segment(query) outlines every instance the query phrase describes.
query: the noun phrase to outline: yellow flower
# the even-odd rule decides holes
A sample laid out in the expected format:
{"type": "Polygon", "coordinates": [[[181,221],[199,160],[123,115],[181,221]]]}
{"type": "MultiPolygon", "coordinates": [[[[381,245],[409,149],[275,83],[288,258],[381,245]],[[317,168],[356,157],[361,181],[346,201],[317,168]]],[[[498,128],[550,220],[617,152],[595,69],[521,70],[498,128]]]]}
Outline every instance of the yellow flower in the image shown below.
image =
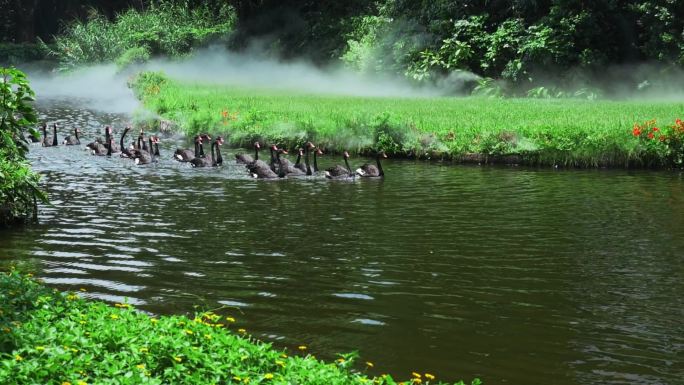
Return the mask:
{"type": "Polygon", "coordinates": [[[427,378],[429,380],[434,380],[435,378],[435,376],[429,373],[425,373],[425,378],[427,378]]]}
{"type": "Polygon", "coordinates": [[[238,332],[243,334],[246,333],[246,329],[241,328],[237,330],[239,331],[238,332]]]}
{"type": "Polygon", "coordinates": [[[82,320],[78,322],[83,325],[87,323],[86,321],[82,320]]]}
{"type": "Polygon", "coordinates": [[[67,300],[74,300],[78,299],[78,296],[74,294],[67,295],[67,300]]]}
{"type": "Polygon", "coordinates": [[[248,378],[244,378],[243,381],[243,383],[248,384],[250,381],[250,379],[248,378]]]}
{"type": "Polygon", "coordinates": [[[62,385],[73,385],[69,382],[65,381],[60,384],[62,385]]]}
{"type": "Polygon", "coordinates": [[[141,369],[141,370],[145,369],[145,365],[143,364],[139,364],[135,366],[137,367],[135,368],[141,369]]]}
{"type": "Polygon", "coordinates": [[[422,376],[421,374],[416,372],[412,372],[412,375],[416,378],[421,378],[422,376]]]}
{"type": "Polygon", "coordinates": [[[204,337],[209,340],[213,339],[212,338],[212,336],[208,334],[205,334],[204,337]]]}
{"type": "Polygon", "coordinates": [[[371,368],[375,367],[373,366],[375,365],[371,362],[366,362],[366,365],[371,368]]]}
{"type": "Polygon", "coordinates": [[[422,382],[423,381],[419,378],[415,378],[411,380],[413,381],[412,382],[415,384],[421,384],[422,382]]]}
{"type": "Polygon", "coordinates": [[[181,361],[182,363],[182,358],[180,357],[176,357],[178,356],[172,358],[175,360],[175,361],[180,363],[181,361]]]}
{"type": "Polygon", "coordinates": [[[80,380],[77,382],[77,385],[86,385],[88,384],[84,381],[80,380]]]}
{"type": "Polygon", "coordinates": [[[15,360],[17,361],[21,361],[24,359],[19,355],[15,355],[15,360]]]}
{"type": "Polygon", "coordinates": [[[186,329],[185,328],[184,332],[189,335],[190,335],[194,334],[192,330],[186,329]]]}
{"type": "Polygon", "coordinates": [[[145,353],[149,351],[150,350],[146,347],[143,347],[139,349],[139,351],[145,353]]]}
{"type": "Polygon", "coordinates": [[[270,373],[268,373],[264,375],[264,378],[269,380],[272,379],[273,379],[274,375],[270,373]]]}
{"type": "Polygon", "coordinates": [[[303,345],[301,345],[297,348],[302,351],[303,351],[307,350],[307,346],[303,345]]]}
{"type": "Polygon", "coordinates": [[[159,322],[158,319],[154,318],[151,318],[150,321],[151,323],[155,324],[159,322]]]}
{"type": "Polygon", "coordinates": [[[226,319],[227,321],[232,323],[236,322],[235,318],[231,317],[226,317],[226,319]]]}
{"type": "Polygon", "coordinates": [[[219,328],[224,326],[224,324],[218,323],[214,325],[214,327],[219,328]]]}
{"type": "Polygon", "coordinates": [[[285,366],[285,362],[278,360],[277,361],[276,359],[275,364],[280,366],[284,368],[285,366]]]}
{"type": "Polygon", "coordinates": [[[85,292],[88,291],[84,288],[83,288],[78,289],[82,292],[85,292]]]}
{"type": "Polygon", "coordinates": [[[288,357],[287,354],[283,353],[279,356],[282,358],[287,358],[288,357]]]}
{"type": "Polygon", "coordinates": [[[110,317],[112,320],[116,320],[119,319],[119,316],[115,314],[111,314],[110,317]]]}
{"type": "Polygon", "coordinates": [[[44,351],[45,349],[45,347],[43,346],[37,346],[34,348],[38,351],[44,351]]]}
{"type": "Polygon", "coordinates": [[[242,378],[238,376],[233,376],[233,379],[237,381],[242,381],[242,378]]]}
{"type": "Polygon", "coordinates": [[[338,358],[336,361],[340,363],[344,363],[345,361],[345,359],[343,358],[338,358]]]}

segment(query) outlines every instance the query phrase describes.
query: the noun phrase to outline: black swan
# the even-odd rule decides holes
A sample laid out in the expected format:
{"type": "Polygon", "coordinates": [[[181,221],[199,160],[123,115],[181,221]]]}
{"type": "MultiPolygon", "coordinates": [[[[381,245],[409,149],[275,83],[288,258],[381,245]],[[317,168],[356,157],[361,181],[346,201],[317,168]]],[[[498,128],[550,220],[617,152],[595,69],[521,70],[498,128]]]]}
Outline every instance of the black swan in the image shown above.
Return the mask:
{"type": "Polygon", "coordinates": [[[180,162],[190,162],[194,158],[199,156],[199,141],[200,137],[196,135],[193,139],[194,145],[194,150],[178,148],[174,154],[174,159],[180,162]]]}
{"type": "Polygon", "coordinates": [[[105,147],[106,147],[113,153],[117,153],[121,152],[121,147],[120,149],[118,145],[116,145],[114,141],[112,128],[110,126],[106,126],[105,129],[105,136],[106,138],[105,143],[105,147]]]}
{"type": "Polygon", "coordinates": [[[307,169],[306,162],[306,156],[305,159],[305,163],[301,163],[301,158],[305,155],[305,151],[303,147],[298,149],[298,154],[294,167],[305,173],[306,173],[307,169]]]}
{"type": "MultiPolygon", "coordinates": [[[[304,151],[301,147],[299,150],[297,159],[295,165],[287,159],[278,157],[278,160],[280,173],[289,176],[301,176],[306,175],[306,166],[301,163],[301,158],[304,154],[304,151]],[[298,167],[301,166],[302,168],[298,167]]],[[[285,154],[288,152],[281,152],[285,154]]]]}
{"type": "Polygon", "coordinates": [[[75,128],[74,129],[74,135],[72,136],[68,136],[63,140],[63,144],[66,145],[79,145],[81,144],[79,136],[80,131],[77,127],[75,128]]]}
{"type": "Polygon", "coordinates": [[[259,159],[259,155],[260,145],[258,141],[254,143],[255,154],[254,158],[247,154],[241,153],[235,154],[236,162],[236,163],[241,164],[250,164],[254,162],[259,159]]]}
{"type": "Polygon", "coordinates": [[[376,155],[376,165],[368,163],[363,164],[362,166],[355,170],[356,174],[362,177],[366,177],[377,178],[384,177],[384,172],[381,163],[380,158],[388,158],[384,151],[379,151],[376,155]]]}
{"type": "Polygon", "coordinates": [[[53,136],[50,140],[47,136],[47,130],[46,126],[43,126],[43,147],[51,147],[58,146],[57,129],[57,123],[53,124],[53,136]]]}
{"type": "MultiPolygon", "coordinates": [[[[251,163],[246,165],[250,175],[254,178],[263,179],[271,179],[278,178],[278,174],[277,174],[272,170],[271,165],[266,164],[263,160],[256,160],[251,163]]],[[[275,161],[275,157],[274,152],[278,150],[276,145],[272,145],[270,149],[272,157],[271,161],[274,168],[275,161]]]]}
{"type": "Polygon", "coordinates": [[[42,146],[45,147],[50,147],[52,146],[52,142],[47,136],[47,126],[44,122],[41,128],[42,130],[42,146]]]}
{"type": "Polygon", "coordinates": [[[337,165],[333,167],[326,169],[325,173],[325,177],[331,179],[342,179],[353,178],[354,176],[348,162],[349,156],[348,152],[344,151],[343,155],[345,166],[337,165]]]}
{"type": "Polygon", "coordinates": [[[318,148],[314,146],[315,150],[314,153],[313,172],[313,173],[317,173],[319,171],[317,161],[317,156],[319,155],[323,155],[323,152],[318,148]]]}
{"type": "MultiPolygon", "coordinates": [[[[217,159],[215,150],[218,146],[220,141],[222,145],[223,137],[218,137],[211,145],[211,156],[199,156],[190,161],[191,165],[196,168],[211,167],[215,165],[214,159],[217,159]]],[[[200,154],[203,153],[203,141],[200,136],[199,142],[200,154]]]]}
{"type": "Polygon", "coordinates": [[[283,162],[283,158],[282,160],[280,156],[282,154],[288,154],[287,150],[281,149],[277,149],[276,154],[276,160],[279,166],[278,176],[279,178],[283,178],[288,174],[287,169],[287,164],[283,162]]]}
{"type": "MultiPolygon", "coordinates": [[[[219,146],[222,146],[224,143],[224,139],[222,136],[218,136],[215,142],[214,143],[216,154],[215,153],[215,158],[213,158],[213,161],[212,166],[215,167],[222,166],[223,162],[223,160],[219,146]]],[[[212,156],[213,157],[213,153],[212,156]]]]}
{"type": "Polygon", "coordinates": [[[129,126],[125,126],[124,130],[120,139],[121,154],[120,156],[124,158],[132,158],[133,156],[133,152],[132,154],[131,149],[125,147],[124,143],[125,137],[130,130],[132,128],[129,126]]]}
{"type": "MultiPolygon", "coordinates": [[[[153,155],[145,149],[135,149],[130,151],[134,154],[133,155],[134,161],[136,165],[140,165],[149,164],[155,161],[154,160],[153,155]]],[[[148,137],[149,147],[146,145],[143,147],[148,148],[152,148],[153,144],[153,140],[152,137],[148,137]]],[[[139,142],[140,144],[140,137],[139,142]]]]}
{"type": "Polygon", "coordinates": [[[203,145],[203,141],[211,142],[211,138],[212,137],[207,134],[201,134],[199,135],[201,139],[199,143],[199,157],[205,157],[205,155],[203,145]]]}
{"type": "Polygon", "coordinates": [[[157,136],[153,136],[154,147],[154,151],[153,155],[157,157],[160,157],[160,153],[159,148],[160,138],[157,136]]]}

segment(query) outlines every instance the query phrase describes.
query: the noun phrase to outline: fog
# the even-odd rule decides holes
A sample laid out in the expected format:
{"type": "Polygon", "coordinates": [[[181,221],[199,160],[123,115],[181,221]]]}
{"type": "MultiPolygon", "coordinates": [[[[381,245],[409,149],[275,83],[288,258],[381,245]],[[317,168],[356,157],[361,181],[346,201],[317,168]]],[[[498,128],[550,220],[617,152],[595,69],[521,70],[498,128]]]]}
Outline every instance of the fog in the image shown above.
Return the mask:
{"type": "MultiPolygon", "coordinates": [[[[145,70],[162,71],[174,79],[190,82],[302,93],[368,97],[434,97],[448,95],[464,95],[480,77],[467,71],[455,71],[429,86],[417,87],[404,78],[375,75],[362,75],[340,66],[319,67],[305,61],[280,61],[268,56],[256,48],[239,53],[231,52],[219,47],[212,47],[196,51],[192,56],[181,59],[156,59],[144,65],[129,69],[124,73],[120,73],[115,65],[101,65],[84,68],[65,74],[43,72],[27,68],[32,86],[41,100],[50,98],[71,99],[85,107],[107,112],[131,114],[136,110],[140,113],[140,105],[126,83],[136,71],[145,70]]],[[[613,99],[639,99],[684,100],[684,71],[677,69],[662,69],[655,65],[639,65],[606,68],[599,81],[578,71],[573,82],[564,81],[564,88],[569,90],[583,88],[598,90],[600,95],[613,99]]],[[[542,76],[536,79],[548,78],[544,83],[553,84],[553,76],[542,76]]]]}

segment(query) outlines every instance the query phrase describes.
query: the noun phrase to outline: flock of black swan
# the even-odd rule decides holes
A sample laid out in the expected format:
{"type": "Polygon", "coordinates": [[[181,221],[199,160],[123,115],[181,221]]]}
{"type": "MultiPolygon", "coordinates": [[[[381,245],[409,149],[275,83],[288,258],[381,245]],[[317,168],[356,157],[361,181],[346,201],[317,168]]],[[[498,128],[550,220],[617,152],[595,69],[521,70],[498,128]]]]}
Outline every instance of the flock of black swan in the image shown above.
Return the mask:
{"type": "MultiPolygon", "coordinates": [[[[329,179],[353,179],[357,177],[370,178],[384,178],[384,172],[380,160],[387,157],[383,150],[376,153],[376,164],[366,163],[353,171],[348,162],[349,156],[348,151],[343,152],[344,165],[337,165],[322,171],[318,169],[318,156],[324,153],[308,140],[299,150],[295,164],[281,155],[289,154],[286,150],[279,148],[274,144],[269,146],[270,152],[269,164],[258,158],[261,147],[259,142],[254,143],[254,156],[242,153],[235,154],[236,163],[244,164],[251,177],[261,179],[273,179],[322,175],[329,179]],[[313,152],[313,165],[309,160],[313,152]]],[[[92,155],[107,156],[118,154],[123,158],[131,159],[137,164],[141,165],[153,163],[160,157],[159,146],[160,140],[158,136],[151,135],[146,138],[142,128],[137,138],[127,148],[124,143],[126,136],[131,129],[130,125],[125,127],[117,146],[115,142],[111,126],[105,126],[105,139],[99,138],[86,145],[92,155]]],[[[193,167],[220,167],[223,163],[220,147],[224,144],[224,138],[219,136],[213,140],[208,134],[194,136],[194,149],[176,149],[173,158],[178,161],[188,163],[193,167]],[[205,141],[211,143],[211,154],[205,154],[204,146],[205,141]]],[[[33,136],[29,137],[32,142],[39,143],[44,147],[59,146],[57,124],[53,124],[53,135],[50,139],[47,134],[47,126],[44,122],[41,127],[42,131],[42,139],[33,136]]],[[[79,135],[81,131],[75,127],[72,135],[68,136],[62,141],[62,145],[81,145],[79,135]]]]}

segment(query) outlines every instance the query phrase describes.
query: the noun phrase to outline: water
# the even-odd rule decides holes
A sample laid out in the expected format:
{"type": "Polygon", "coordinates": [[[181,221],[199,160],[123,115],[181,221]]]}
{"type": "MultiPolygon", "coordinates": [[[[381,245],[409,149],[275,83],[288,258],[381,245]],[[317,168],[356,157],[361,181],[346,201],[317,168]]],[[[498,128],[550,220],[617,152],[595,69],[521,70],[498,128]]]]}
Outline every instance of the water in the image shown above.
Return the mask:
{"type": "MultiPolygon", "coordinates": [[[[441,380],[481,378],[488,384],[684,384],[684,184],[681,172],[578,170],[471,167],[397,161],[386,161],[387,179],[335,182],[318,179],[256,182],[247,177],[242,167],[230,164],[219,170],[191,169],[168,158],[182,140],[166,137],[162,150],[164,158],[158,165],[139,167],[121,158],[92,157],[81,147],[33,148],[30,157],[34,168],[40,172],[54,206],[41,206],[39,226],[0,232],[0,259],[3,265],[16,264],[63,290],[87,289],[83,296],[113,302],[127,301],[152,314],[193,313],[195,306],[238,318],[232,329],[244,328],[259,338],[291,350],[304,343],[319,358],[334,359],[335,354],[359,350],[362,361],[374,362],[373,374],[389,373],[404,380],[413,371],[434,373],[441,380]]],[[[122,127],[127,117],[90,112],[64,103],[43,107],[44,119],[80,124],[91,141],[104,123],[122,127]]],[[[342,161],[325,157],[324,166],[342,161]]]]}

